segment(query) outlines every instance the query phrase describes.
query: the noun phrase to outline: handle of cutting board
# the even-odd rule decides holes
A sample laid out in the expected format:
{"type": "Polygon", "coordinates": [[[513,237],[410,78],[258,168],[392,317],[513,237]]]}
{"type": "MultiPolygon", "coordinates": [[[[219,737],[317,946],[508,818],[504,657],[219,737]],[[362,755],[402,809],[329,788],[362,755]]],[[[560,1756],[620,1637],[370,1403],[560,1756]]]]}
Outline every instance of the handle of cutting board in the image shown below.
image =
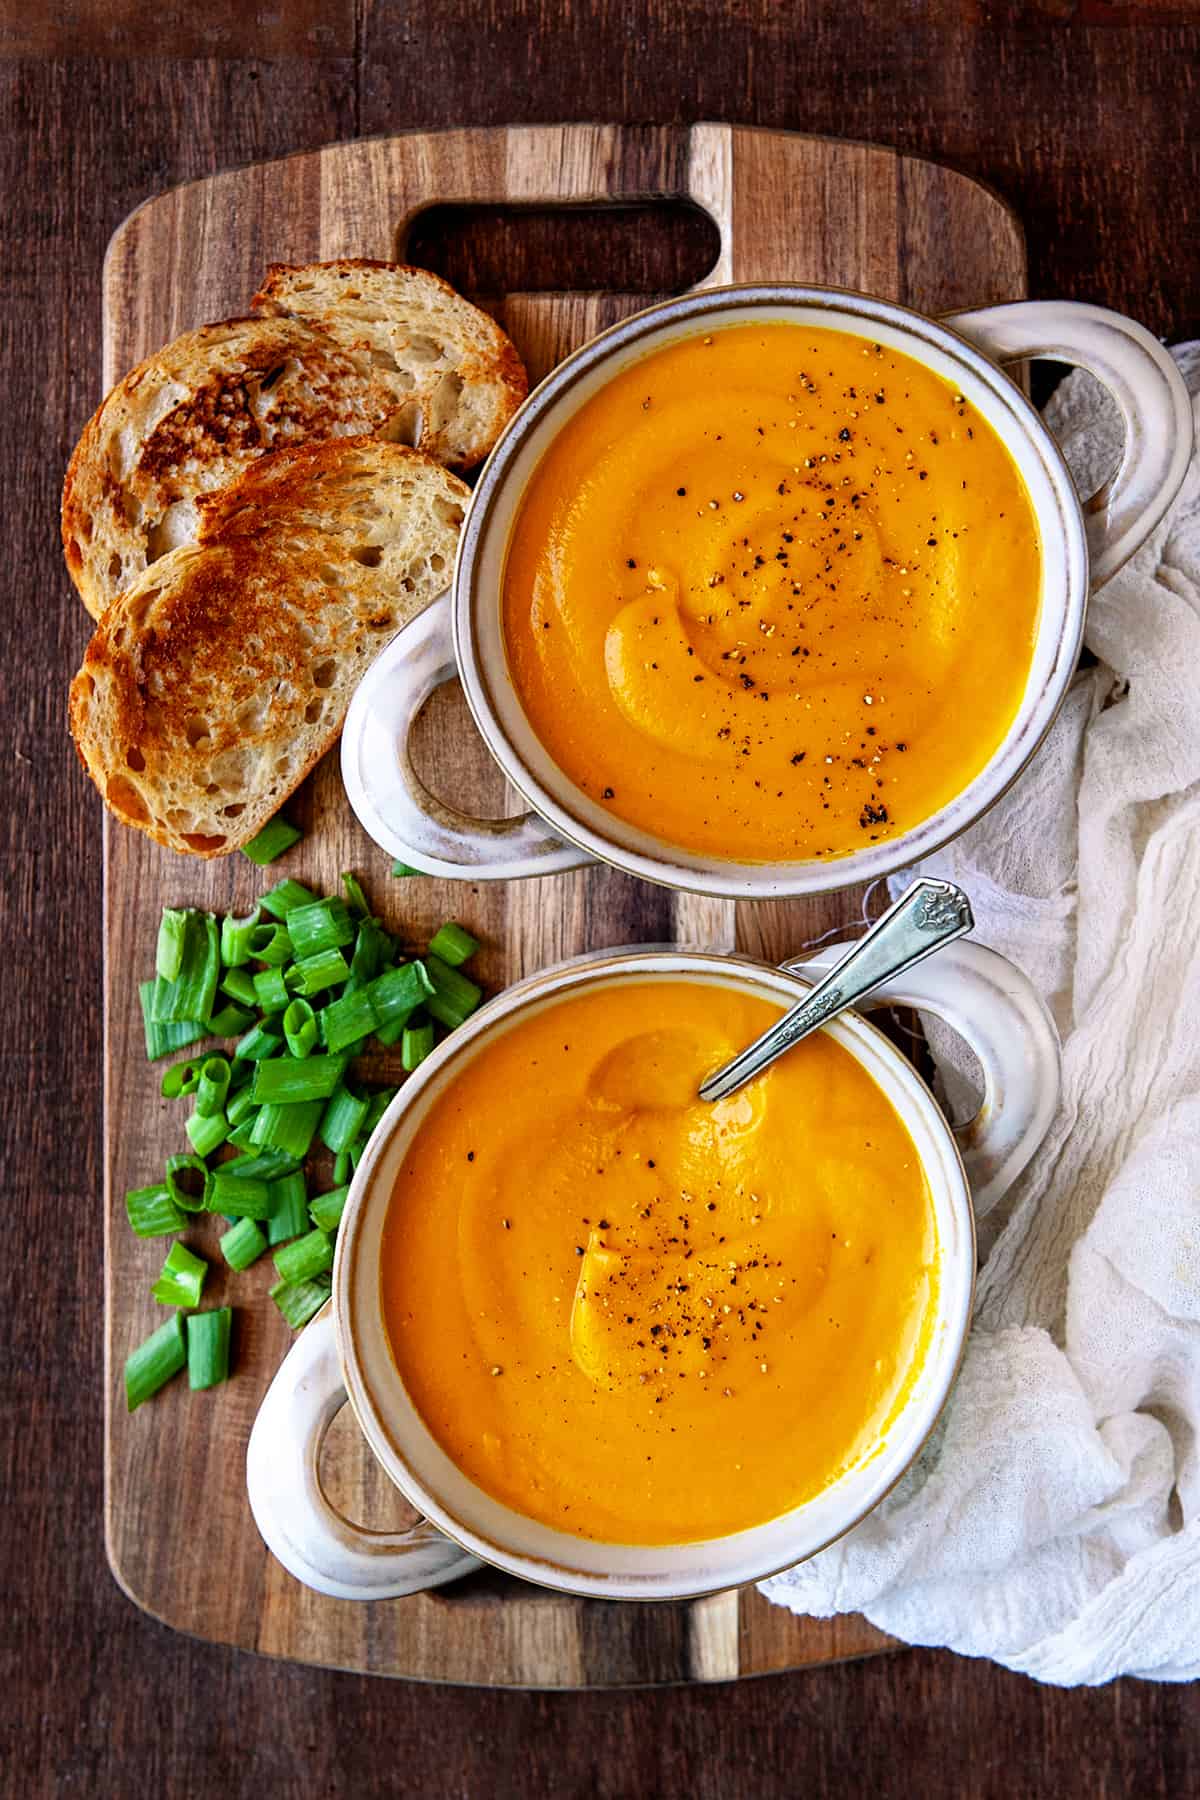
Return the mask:
{"type": "Polygon", "coordinates": [[[267,1391],[252,1429],[247,1452],[247,1489],[254,1520],[270,1551],[293,1576],[313,1590],[341,1599],[368,1600],[400,1597],[449,1582],[479,1567],[479,1561],[423,1519],[405,1532],[375,1532],[350,1522],[329,1503],[320,1484],[319,1459],[326,1432],[347,1398],[337,1350],[331,1301],[300,1334],[267,1391]]]}
{"type": "MultiPolygon", "coordinates": [[[[975,1055],[983,1072],[983,1098],[974,1119],[953,1131],[971,1189],[976,1218],[983,1218],[1020,1175],[1046,1136],[1057,1107],[1061,1084],[1061,1060],[1058,1033],[1044,1001],[1024,973],[1000,954],[970,940],[958,940],[876,990],[861,1005],[861,1011],[883,1005],[902,1005],[931,1013],[961,1035],[975,1055]]],[[[789,971],[820,979],[831,971],[852,946],[842,942],[783,965],[789,971]]]]}
{"type": "Polygon", "coordinates": [[[999,364],[1041,358],[1081,367],[1098,379],[1114,398],[1124,425],[1124,450],[1116,473],[1084,506],[1093,592],[1111,578],[1147,539],[1180,489],[1191,456],[1193,431],[1190,401],[1184,381],[1170,355],[1146,329],[1125,316],[1096,306],[1068,301],[1028,301],[953,314],[941,320],[999,364]]]}
{"type": "Polygon", "coordinates": [[[501,821],[476,819],[447,806],[430,793],[414,768],[409,751],[409,736],[425,703],[436,688],[458,677],[452,627],[451,594],[449,589],[399,632],[358,686],[348,712],[341,745],[342,778],[354,813],[372,838],[389,853],[425,873],[449,878],[508,879],[558,872],[590,862],[587,852],[564,842],[536,814],[529,812],[501,821]]]}

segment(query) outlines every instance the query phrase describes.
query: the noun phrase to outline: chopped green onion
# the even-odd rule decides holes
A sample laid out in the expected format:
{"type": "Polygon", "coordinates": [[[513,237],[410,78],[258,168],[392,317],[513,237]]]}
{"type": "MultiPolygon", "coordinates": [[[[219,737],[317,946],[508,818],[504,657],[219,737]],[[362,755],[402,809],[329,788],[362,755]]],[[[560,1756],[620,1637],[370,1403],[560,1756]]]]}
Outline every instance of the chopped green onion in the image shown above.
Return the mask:
{"type": "Polygon", "coordinates": [[[174,982],[180,974],[184,957],[186,914],[184,910],[164,908],[159,926],[156,948],[156,975],[167,982],[174,982]]]}
{"type": "Polygon", "coordinates": [[[226,970],[238,969],[252,959],[251,938],[260,921],[261,908],[257,905],[252,912],[242,919],[228,913],[222,920],[220,931],[220,957],[226,970]]]}
{"type": "Polygon", "coordinates": [[[283,1050],[283,1039],[264,1024],[258,1023],[235,1045],[234,1056],[235,1060],[260,1062],[283,1050]]]}
{"type": "Polygon", "coordinates": [[[196,1090],[196,1111],[202,1116],[210,1116],[223,1112],[230,1084],[231,1074],[230,1064],[225,1057],[217,1055],[208,1058],[201,1064],[199,1081],[196,1090]]]}
{"type": "Polygon", "coordinates": [[[199,1155],[176,1154],[168,1157],[166,1163],[166,1185],[173,1204],[185,1212],[194,1213],[203,1211],[205,1186],[208,1172],[204,1162],[199,1155]]]}
{"type": "Polygon", "coordinates": [[[270,1208],[267,1221],[268,1239],[272,1246],[285,1242],[302,1234],[309,1228],[305,1177],[300,1170],[279,1177],[269,1184],[270,1208]]]}
{"type": "Polygon", "coordinates": [[[154,1018],[155,993],[158,987],[157,979],[139,984],[139,996],[142,1009],[147,1060],[154,1061],[185,1048],[208,1035],[206,1024],[195,1020],[183,1020],[166,1023],[154,1018]]]}
{"type": "Polygon", "coordinates": [[[138,1346],[125,1361],[124,1377],[128,1411],[132,1412],[182,1370],[187,1360],[184,1318],[178,1311],[138,1346]]]}
{"type": "Polygon", "coordinates": [[[221,1235],[218,1242],[224,1258],[229,1267],[237,1271],[242,1271],[249,1267],[264,1253],[268,1246],[266,1237],[254,1219],[242,1216],[228,1231],[221,1235]]]}
{"type": "Polygon", "coordinates": [[[348,1182],[353,1169],[348,1151],[338,1153],[334,1159],[333,1178],[338,1187],[348,1182]]]}
{"type": "Polygon", "coordinates": [[[423,871],[417,869],[401,860],[397,860],[393,862],[390,872],[393,878],[403,878],[421,875],[423,871]]]}
{"type": "Polygon", "coordinates": [[[300,996],[290,1001],[284,1013],[282,1022],[285,1040],[289,1054],[294,1058],[300,1059],[307,1058],[318,1042],[318,1027],[313,1009],[309,1002],[300,996]]]}
{"type": "Polygon", "coordinates": [[[208,1389],[228,1379],[232,1314],[230,1306],[191,1314],[188,1319],[186,1328],[189,1387],[194,1391],[208,1389]]]}
{"type": "Polygon", "coordinates": [[[356,1095],[343,1082],[329,1099],[321,1120],[320,1135],[323,1142],[335,1154],[349,1148],[359,1135],[367,1115],[370,1102],[369,1097],[356,1095]]]}
{"type": "Polygon", "coordinates": [[[292,878],[286,878],[264,896],[260,904],[263,909],[278,919],[285,920],[289,912],[296,907],[312,903],[316,896],[305,886],[292,878]]]}
{"type": "Polygon", "coordinates": [[[434,1048],[434,1028],[432,1022],[428,1021],[414,1026],[406,1026],[403,1033],[401,1057],[404,1070],[410,1072],[416,1069],[428,1056],[434,1048]]]}
{"type": "Polygon", "coordinates": [[[331,1267],[334,1255],[333,1243],[327,1233],[315,1228],[304,1236],[277,1249],[273,1260],[281,1280],[293,1283],[308,1279],[331,1267]]]}
{"type": "Polygon", "coordinates": [[[232,1000],[240,1005],[253,1008],[257,1003],[252,974],[249,970],[242,968],[232,968],[226,972],[220,983],[220,990],[232,1000]]]}
{"type": "Polygon", "coordinates": [[[278,967],[269,967],[255,974],[253,978],[257,1004],[265,1014],[281,1013],[286,1009],[291,997],[285,983],[282,969],[278,967]]]}
{"type": "Polygon", "coordinates": [[[370,999],[380,1026],[385,1027],[399,1022],[404,1024],[416,1007],[434,995],[433,983],[423,963],[417,959],[398,968],[390,969],[377,977],[363,991],[370,999]]]}
{"type": "Polygon", "coordinates": [[[234,1005],[230,1004],[214,1012],[209,1022],[208,1031],[211,1036],[227,1039],[239,1037],[254,1023],[254,1013],[234,1005]]]}
{"type": "Polygon", "coordinates": [[[370,996],[370,987],[366,987],[330,1002],[322,1014],[322,1033],[328,1050],[334,1053],[347,1049],[372,1033],[380,1023],[370,996]]]}
{"type": "Polygon", "coordinates": [[[207,1021],[212,1012],[220,969],[219,932],[215,917],[208,913],[188,908],[182,915],[180,965],[178,976],[170,980],[159,977],[155,983],[152,1002],[154,1018],[160,1023],[207,1021]]]}
{"type": "Polygon", "coordinates": [[[289,1058],[260,1063],[256,1066],[253,1085],[253,1096],[256,1104],[287,1104],[317,1099],[327,1099],[340,1083],[346,1066],[344,1057],[332,1055],[310,1057],[302,1060],[289,1058]]]}
{"type": "MultiPolygon", "coordinates": [[[[225,1111],[227,1120],[232,1130],[244,1123],[256,1109],[251,1086],[243,1085],[230,1095],[225,1111]]],[[[235,1064],[235,1069],[248,1066],[235,1064]]]]}
{"type": "Polygon", "coordinates": [[[267,866],[302,838],[303,833],[283,819],[281,815],[276,815],[246,844],[242,846],[243,854],[258,866],[267,866]]]}
{"type": "Polygon", "coordinates": [[[371,910],[357,876],[350,872],[343,872],[341,878],[346,891],[350,910],[364,920],[369,917],[371,910]]]}
{"type": "Polygon", "coordinates": [[[350,1148],[349,1153],[352,1169],[356,1171],[366,1146],[365,1141],[360,1138],[350,1148]]]}
{"type": "Polygon", "coordinates": [[[377,1042],[384,1047],[391,1047],[401,1040],[407,1025],[407,1016],[401,1015],[400,1017],[386,1025],[379,1027],[375,1034],[377,1042]]]}
{"type": "Polygon", "coordinates": [[[251,1178],[272,1182],[299,1169],[301,1159],[278,1149],[260,1150],[256,1148],[253,1154],[246,1154],[230,1160],[222,1165],[225,1172],[251,1178]]]}
{"type": "Polygon", "coordinates": [[[449,921],[441,926],[430,942],[428,951],[450,967],[458,967],[479,949],[479,941],[456,922],[449,921]]]}
{"type": "Polygon", "coordinates": [[[398,1092],[398,1087],[388,1086],[373,1092],[369,1097],[369,1104],[361,1135],[366,1139],[370,1137],[398,1092]]]}
{"type": "Polygon", "coordinates": [[[158,1279],[151,1288],[152,1297],[161,1304],[192,1307],[198,1303],[208,1269],[207,1263],[195,1254],[178,1239],[170,1249],[158,1279]]]}
{"type": "Polygon", "coordinates": [[[281,1281],[270,1289],[270,1297],[291,1328],[297,1330],[308,1322],[329,1298],[331,1287],[330,1278],[326,1275],[314,1279],[293,1283],[281,1281]]]}
{"type": "Polygon", "coordinates": [[[433,991],[426,1003],[427,1010],[433,1017],[452,1029],[461,1024],[478,1006],[482,997],[482,989],[436,955],[429,954],[425,959],[427,972],[433,984],[433,991]]]}
{"type": "Polygon", "coordinates": [[[194,1151],[198,1157],[208,1157],[229,1135],[229,1123],[223,1111],[207,1115],[194,1111],[185,1123],[185,1130],[194,1151]]]}
{"type": "Polygon", "coordinates": [[[359,927],[350,964],[350,974],[344,994],[349,995],[366,985],[386,967],[390,960],[393,942],[388,933],[384,932],[374,920],[366,919],[359,927]]]}
{"type": "Polygon", "coordinates": [[[230,1173],[228,1164],[209,1172],[204,1199],[205,1210],[231,1218],[266,1219],[270,1210],[270,1195],[267,1181],[248,1177],[240,1173],[230,1173]]]}
{"type": "Polygon", "coordinates": [[[331,1233],[335,1232],[340,1222],[346,1203],[349,1192],[348,1185],[341,1185],[313,1199],[309,1207],[313,1224],[323,1232],[331,1233]]]}
{"type": "Polygon", "coordinates": [[[345,902],[335,896],[292,909],[287,916],[287,927],[297,959],[305,959],[326,950],[339,948],[354,942],[355,926],[345,902]]]}
{"type": "Polygon", "coordinates": [[[158,1183],[150,1186],[125,1192],[125,1202],[130,1225],[137,1235],[144,1238],[168,1234],[184,1228],[187,1222],[186,1215],[175,1204],[165,1183],[158,1183]]]}
{"type": "Polygon", "coordinates": [[[315,1136],[323,1108],[322,1101],[317,1099],[312,1101],[282,1104],[273,1103],[262,1106],[255,1117],[249,1140],[254,1147],[279,1149],[300,1158],[307,1154],[315,1136]]]}
{"type": "Polygon", "coordinates": [[[295,962],[287,972],[287,982],[292,991],[310,997],[331,987],[340,985],[348,978],[349,968],[340,950],[331,948],[295,962]]]}
{"type": "Polygon", "coordinates": [[[164,1071],[160,1087],[161,1096],[172,1099],[190,1095],[196,1091],[199,1081],[202,1061],[190,1059],[173,1065],[164,1071]]]}
{"type": "Polygon", "coordinates": [[[230,1130],[227,1142],[243,1151],[248,1151],[257,1148],[257,1141],[254,1135],[257,1124],[258,1108],[255,1109],[230,1130]]]}
{"type": "Polygon", "coordinates": [[[292,942],[286,925],[278,922],[264,922],[255,928],[251,936],[251,953],[254,958],[275,967],[282,967],[292,959],[293,953],[292,942]]]}

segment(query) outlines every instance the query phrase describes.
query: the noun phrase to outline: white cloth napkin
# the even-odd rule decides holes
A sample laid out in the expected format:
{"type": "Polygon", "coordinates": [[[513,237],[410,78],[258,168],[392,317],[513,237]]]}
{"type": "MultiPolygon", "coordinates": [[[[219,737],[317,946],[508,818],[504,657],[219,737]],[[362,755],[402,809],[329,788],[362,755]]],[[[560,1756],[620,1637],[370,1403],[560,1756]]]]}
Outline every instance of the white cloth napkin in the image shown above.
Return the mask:
{"type": "MultiPolygon", "coordinates": [[[[1064,1091],[1059,1115],[1035,1161],[983,1228],[976,1315],[961,1375],[941,1424],[913,1470],[871,1516],[839,1544],[763,1585],[771,1600],[817,1617],[855,1610],[905,1641],[983,1656],[1052,1684],[1099,1684],[1122,1674],[1177,1681],[1200,1675],[1200,839],[1200,466],[1194,459],[1181,496],[1150,542],[1090,603],[1086,638],[1100,665],[1080,672],[1046,745],[1003,803],[921,871],[954,878],[971,894],[979,937],[1021,965],[1051,1002],[1064,1042],[1064,1091]]],[[[1114,467],[1120,437],[1113,409],[1090,378],[1074,374],[1057,390],[1047,416],[1085,494],[1114,467]]],[[[1174,352],[1200,412],[1200,342],[1174,352]]],[[[933,1042],[948,1088],[956,1081],[955,1045],[933,1042]]]]}

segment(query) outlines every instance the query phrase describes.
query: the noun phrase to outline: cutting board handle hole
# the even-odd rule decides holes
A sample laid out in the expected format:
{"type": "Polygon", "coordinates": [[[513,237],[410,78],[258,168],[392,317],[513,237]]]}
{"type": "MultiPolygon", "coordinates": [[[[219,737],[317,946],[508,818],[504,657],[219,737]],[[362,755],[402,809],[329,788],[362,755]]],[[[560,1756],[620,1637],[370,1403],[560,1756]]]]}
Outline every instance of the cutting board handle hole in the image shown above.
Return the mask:
{"type": "Polygon", "coordinates": [[[664,296],[683,292],[699,283],[716,265],[721,247],[718,226],[707,212],[687,199],[673,198],[625,204],[539,206],[438,204],[425,209],[411,221],[397,248],[401,260],[433,270],[470,297],[496,301],[509,293],[605,291],[664,296]]]}

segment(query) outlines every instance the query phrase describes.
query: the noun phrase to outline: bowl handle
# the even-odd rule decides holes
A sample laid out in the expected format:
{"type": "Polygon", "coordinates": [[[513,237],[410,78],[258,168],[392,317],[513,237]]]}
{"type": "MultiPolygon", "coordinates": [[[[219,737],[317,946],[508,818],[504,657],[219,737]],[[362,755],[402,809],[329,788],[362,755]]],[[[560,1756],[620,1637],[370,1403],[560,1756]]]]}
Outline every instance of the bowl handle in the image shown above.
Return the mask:
{"type": "MultiPolygon", "coordinates": [[[[888,1004],[909,1006],[933,1014],[962,1036],[977,1057],[983,1072],[983,1098],[976,1117],[954,1131],[971,1188],[976,1217],[983,1218],[1025,1168],[1047,1133],[1058,1104],[1061,1082],[1059,1037],[1048,1008],[1028,978],[1005,957],[970,940],[959,940],[937,951],[926,960],[873,991],[860,1010],[888,1004]]],[[[782,965],[787,971],[820,978],[829,972],[851,946],[842,942],[782,965]]]]}
{"type": "Polygon", "coordinates": [[[564,842],[532,811],[504,820],[479,820],[446,806],[428,791],[412,765],[407,742],[420,710],[435,689],[458,676],[452,630],[451,592],[447,590],[401,630],[362,679],[351,702],[342,736],[341,761],[344,786],[356,816],[373,840],[395,857],[428,874],[451,878],[506,879],[553,873],[592,861],[587,852],[564,842]]]}
{"type": "Polygon", "coordinates": [[[295,1578],[314,1590],[341,1599],[368,1600],[398,1597],[450,1582],[480,1566],[479,1559],[452,1542],[424,1519],[404,1532],[376,1532],[350,1522],[331,1506],[320,1485],[319,1456],[327,1430],[347,1398],[337,1352],[331,1301],[299,1335],[269,1387],[253,1425],[247,1451],[247,1489],[254,1520],[270,1551],[295,1578]]]}
{"type": "Polygon", "coordinates": [[[1145,328],[1121,314],[1094,305],[1065,301],[1026,301],[950,314],[940,320],[999,364],[1043,358],[1085,368],[1111,393],[1124,424],[1124,448],[1116,474],[1084,504],[1092,591],[1107,582],[1140,547],[1163,516],[1181,486],[1191,456],[1193,431],[1190,401],[1184,381],[1168,352],[1145,328]]]}

